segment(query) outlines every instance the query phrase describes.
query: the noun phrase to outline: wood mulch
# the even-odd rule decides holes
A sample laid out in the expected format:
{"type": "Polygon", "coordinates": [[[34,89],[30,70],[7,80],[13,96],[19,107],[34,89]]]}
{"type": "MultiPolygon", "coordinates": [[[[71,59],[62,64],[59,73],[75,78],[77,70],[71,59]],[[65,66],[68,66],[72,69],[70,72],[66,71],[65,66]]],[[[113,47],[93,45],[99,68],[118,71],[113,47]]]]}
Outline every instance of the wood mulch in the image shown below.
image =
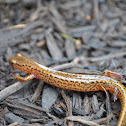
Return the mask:
{"type": "Polygon", "coordinates": [[[110,125],[115,126],[118,120],[121,108],[120,101],[118,100],[114,102],[113,99],[114,99],[113,95],[108,92],[104,92],[100,91],[96,92],[78,92],[62,90],[60,96],[59,93],[60,89],[49,85],[36,79],[25,82],[20,82],[14,79],[11,73],[13,72],[17,72],[22,76],[27,75],[18,70],[12,69],[7,60],[18,52],[44,65],[55,69],[73,73],[90,74],[102,75],[102,71],[106,69],[114,70],[124,78],[121,82],[125,84],[126,72],[126,2],[122,0],[81,0],[31,0],[1,0],[0,3],[0,126],[38,126],[45,125],[47,126],[51,125],[62,126],[66,125],[70,126],[93,125],[99,126],[100,125],[110,125]]]}

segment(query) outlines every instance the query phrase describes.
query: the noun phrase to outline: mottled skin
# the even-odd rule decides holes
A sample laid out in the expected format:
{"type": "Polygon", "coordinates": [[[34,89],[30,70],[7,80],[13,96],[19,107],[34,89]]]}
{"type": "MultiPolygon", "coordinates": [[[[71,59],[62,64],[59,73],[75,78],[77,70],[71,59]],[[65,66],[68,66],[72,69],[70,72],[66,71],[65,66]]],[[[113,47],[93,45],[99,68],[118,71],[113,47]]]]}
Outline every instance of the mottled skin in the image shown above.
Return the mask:
{"type": "Polygon", "coordinates": [[[13,67],[22,71],[28,74],[30,74],[29,75],[25,77],[17,76],[15,73],[14,78],[20,81],[25,81],[30,80],[34,78],[36,78],[54,86],[64,89],[76,91],[85,92],[96,91],[100,91],[98,90],[104,91],[103,87],[111,93],[115,94],[115,91],[119,91],[117,92],[117,96],[120,100],[121,104],[121,111],[117,126],[125,126],[126,124],[126,91],[125,87],[121,83],[114,79],[106,76],[94,75],[89,75],[75,74],[64,72],[58,71],[51,68],[49,68],[38,63],[26,57],[25,57],[18,53],[16,56],[9,59],[9,64],[13,67]]]}

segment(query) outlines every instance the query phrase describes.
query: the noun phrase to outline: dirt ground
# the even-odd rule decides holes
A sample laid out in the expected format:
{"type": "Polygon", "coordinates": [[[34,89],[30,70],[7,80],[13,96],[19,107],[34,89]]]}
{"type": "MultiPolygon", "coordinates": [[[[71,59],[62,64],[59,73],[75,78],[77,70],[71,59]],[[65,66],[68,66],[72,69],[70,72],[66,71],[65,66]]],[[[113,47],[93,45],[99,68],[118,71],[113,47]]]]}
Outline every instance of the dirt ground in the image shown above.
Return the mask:
{"type": "Polygon", "coordinates": [[[62,90],[60,94],[60,89],[35,79],[25,82],[20,82],[14,79],[12,73],[14,72],[18,73],[22,76],[26,76],[26,74],[18,70],[14,69],[9,65],[8,60],[9,58],[14,56],[18,53],[30,58],[41,64],[58,70],[72,73],[94,75],[102,75],[102,70],[109,69],[115,71],[117,76],[113,77],[125,85],[126,71],[126,0],[50,0],[1,0],[0,3],[0,102],[0,126],[39,126],[43,125],[50,126],[65,126],[100,125],[108,125],[114,126],[116,125],[120,114],[121,107],[119,99],[114,102],[114,95],[106,91],[104,92],[100,91],[94,92],[81,92],[62,90]]]}

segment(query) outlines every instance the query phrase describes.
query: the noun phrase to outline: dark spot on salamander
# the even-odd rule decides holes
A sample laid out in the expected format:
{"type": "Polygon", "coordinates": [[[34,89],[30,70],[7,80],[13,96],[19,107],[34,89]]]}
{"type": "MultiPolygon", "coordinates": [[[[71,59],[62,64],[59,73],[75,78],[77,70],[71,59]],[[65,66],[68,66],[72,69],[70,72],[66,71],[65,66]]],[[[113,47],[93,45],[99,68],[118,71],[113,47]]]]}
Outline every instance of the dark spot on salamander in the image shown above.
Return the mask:
{"type": "Polygon", "coordinates": [[[80,81],[75,81],[75,83],[78,83],[80,81]]]}
{"type": "Polygon", "coordinates": [[[86,84],[83,82],[81,82],[81,84],[86,84]]]}

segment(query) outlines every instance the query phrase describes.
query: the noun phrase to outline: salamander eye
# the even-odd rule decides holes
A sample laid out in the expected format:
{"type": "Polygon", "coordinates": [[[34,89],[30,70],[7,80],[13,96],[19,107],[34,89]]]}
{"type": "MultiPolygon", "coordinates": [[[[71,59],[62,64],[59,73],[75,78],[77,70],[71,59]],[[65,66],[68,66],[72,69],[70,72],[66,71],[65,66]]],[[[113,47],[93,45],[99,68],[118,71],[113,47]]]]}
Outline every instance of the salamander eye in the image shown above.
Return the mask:
{"type": "Polygon", "coordinates": [[[16,56],[22,57],[23,55],[19,53],[17,53],[16,56]]]}
{"type": "Polygon", "coordinates": [[[17,62],[15,60],[11,60],[11,65],[13,65],[17,62]]]}

